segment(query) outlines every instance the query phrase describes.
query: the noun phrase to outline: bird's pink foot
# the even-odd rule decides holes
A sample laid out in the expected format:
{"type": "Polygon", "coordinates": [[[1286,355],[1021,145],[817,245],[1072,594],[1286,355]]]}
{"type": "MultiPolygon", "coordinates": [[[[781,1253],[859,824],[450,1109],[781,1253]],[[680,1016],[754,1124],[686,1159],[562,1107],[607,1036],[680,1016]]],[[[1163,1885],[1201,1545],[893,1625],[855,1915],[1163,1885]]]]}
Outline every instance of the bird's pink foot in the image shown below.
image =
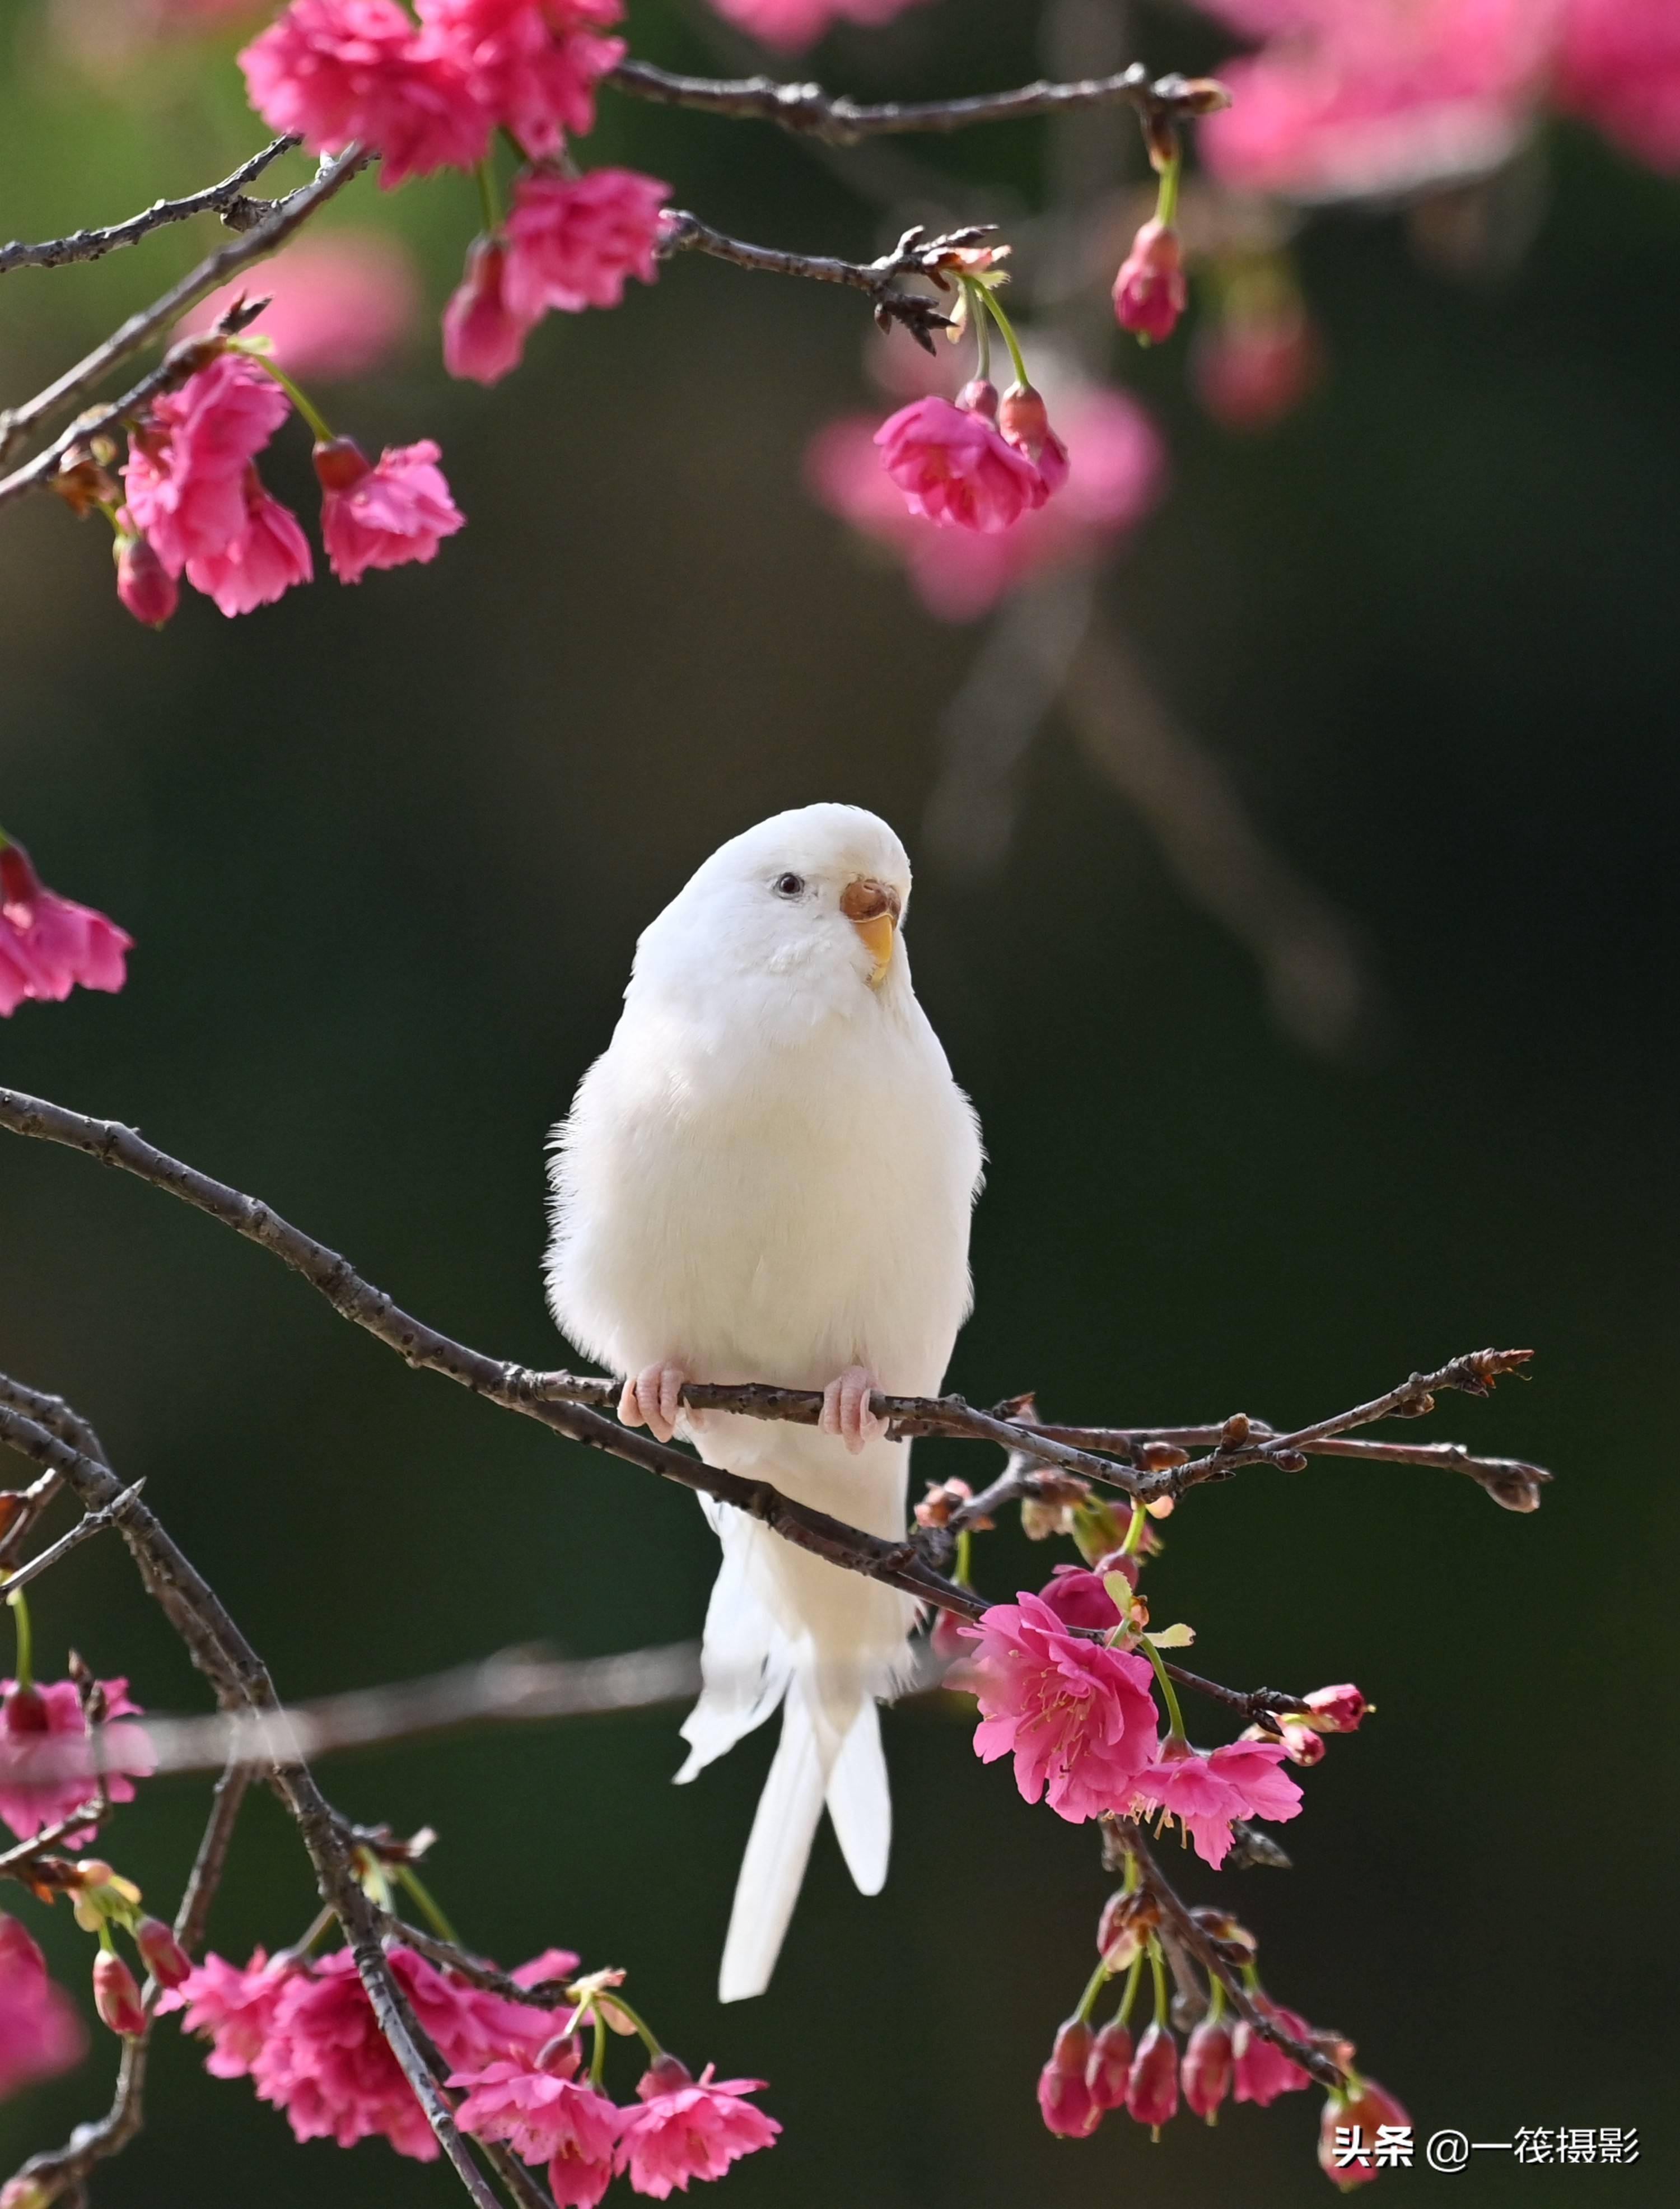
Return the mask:
{"type": "MultiPolygon", "coordinates": [[[[628,1426],[645,1425],[660,1443],[671,1442],[679,1413],[681,1390],[690,1376],[683,1367],[669,1361],[659,1361],[647,1365],[639,1373],[625,1379],[618,1407],[619,1419],[628,1426]]],[[[699,1415],[690,1412],[691,1420],[699,1415]]]]}
{"type": "Polygon", "coordinates": [[[852,1365],[827,1386],[823,1393],[823,1407],[819,1424],[822,1431],[842,1437],[848,1451],[856,1455],[868,1442],[886,1435],[888,1424],[870,1409],[870,1398],[880,1387],[876,1375],[865,1367],[852,1365]]]}

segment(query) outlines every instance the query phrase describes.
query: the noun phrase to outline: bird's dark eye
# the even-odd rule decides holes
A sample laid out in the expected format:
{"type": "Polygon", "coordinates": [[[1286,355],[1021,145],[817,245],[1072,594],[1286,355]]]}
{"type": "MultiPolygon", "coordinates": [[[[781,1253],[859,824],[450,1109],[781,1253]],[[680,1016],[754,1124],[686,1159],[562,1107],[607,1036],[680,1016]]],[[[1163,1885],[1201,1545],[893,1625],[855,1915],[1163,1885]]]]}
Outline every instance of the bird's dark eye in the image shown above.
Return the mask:
{"type": "Polygon", "coordinates": [[[790,899],[797,898],[803,894],[806,886],[804,877],[790,870],[782,874],[775,881],[773,886],[777,894],[790,899]]]}

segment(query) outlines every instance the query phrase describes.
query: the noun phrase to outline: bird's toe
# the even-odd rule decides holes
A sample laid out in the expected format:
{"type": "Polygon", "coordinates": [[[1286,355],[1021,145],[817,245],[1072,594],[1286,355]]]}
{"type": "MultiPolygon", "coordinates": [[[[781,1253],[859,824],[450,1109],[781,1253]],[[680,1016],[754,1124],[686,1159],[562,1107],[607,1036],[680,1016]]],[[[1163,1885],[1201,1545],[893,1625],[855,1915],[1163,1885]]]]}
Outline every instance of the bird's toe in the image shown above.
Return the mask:
{"type": "Polygon", "coordinates": [[[876,1375],[863,1366],[852,1366],[825,1387],[820,1425],[822,1431],[841,1437],[851,1454],[858,1454],[868,1442],[877,1439],[887,1431],[887,1422],[876,1415],[870,1407],[870,1398],[879,1389],[876,1375]]]}
{"type": "Polygon", "coordinates": [[[669,1361],[656,1361],[625,1380],[620,1399],[619,1417],[625,1425],[646,1425],[657,1441],[665,1443],[671,1440],[681,1409],[681,1392],[689,1377],[684,1369],[669,1361]]]}

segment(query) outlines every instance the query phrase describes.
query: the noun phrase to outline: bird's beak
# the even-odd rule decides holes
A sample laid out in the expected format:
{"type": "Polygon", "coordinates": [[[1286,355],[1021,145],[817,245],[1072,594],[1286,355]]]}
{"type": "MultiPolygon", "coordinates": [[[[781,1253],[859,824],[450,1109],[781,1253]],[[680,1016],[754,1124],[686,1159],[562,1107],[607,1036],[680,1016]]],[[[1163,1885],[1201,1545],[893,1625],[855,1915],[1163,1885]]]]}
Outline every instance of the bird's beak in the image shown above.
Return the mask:
{"type": "Polygon", "coordinates": [[[901,903],[899,894],[889,886],[870,878],[858,878],[847,884],[840,899],[840,911],[852,924],[870,952],[874,965],[870,978],[870,987],[879,987],[891,964],[901,903]]]}

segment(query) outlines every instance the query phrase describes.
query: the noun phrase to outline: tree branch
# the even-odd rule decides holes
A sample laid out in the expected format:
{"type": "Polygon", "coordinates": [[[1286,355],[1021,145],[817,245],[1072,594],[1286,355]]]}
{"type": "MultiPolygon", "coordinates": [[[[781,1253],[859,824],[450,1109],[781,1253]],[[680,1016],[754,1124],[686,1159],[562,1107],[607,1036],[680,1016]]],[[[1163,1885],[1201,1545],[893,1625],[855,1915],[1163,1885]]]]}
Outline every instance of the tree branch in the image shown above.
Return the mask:
{"type": "Polygon", "coordinates": [[[762,75],[732,80],[682,75],[627,57],[601,81],[623,93],[655,105],[702,111],[728,118],[765,120],[792,133],[840,147],[884,135],[950,133],[981,124],[1129,105],[1145,120],[1183,120],[1212,112],[1229,104],[1229,94],[1216,82],[1169,75],[1152,81],[1141,63],[1112,75],[1061,84],[1041,81],[1012,90],[939,101],[861,104],[844,95],[830,95],[816,84],[782,82],[762,75]]]}
{"type": "Polygon", "coordinates": [[[230,228],[247,232],[267,214],[274,202],[255,202],[246,196],[244,188],[300,141],[294,136],[280,135],[250,158],[219,183],[174,201],[161,199],[123,221],[99,229],[82,229],[59,238],[33,244],[15,241],[0,247],[0,275],[22,267],[53,268],[98,259],[111,252],[134,244],[161,227],[206,213],[216,213],[230,228]]]}
{"type": "Polygon", "coordinates": [[[859,264],[823,256],[809,256],[747,244],[720,232],[686,210],[666,210],[658,251],[662,260],[686,251],[699,252],[750,271],[794,276],[858,289],[871,297],[877,322],[883,329],[896,321],[930,352],[934,330],[950,327],[951,320],[929,296],[899,290],[895,279],[910,273],[934,276],[939,256],[975,244],[991,232],[988,226],[971,226],[926,241],[920,225],[905,232],[896,247],[871,263],[859,264]]]}
{"type": "MultiPolygon", "coordinates": [[[[372,157],[353,144],[334,160],[323,161],[315,178],[280,201],[244,235],[208,256],[149,306],[128,318],[109,338],[49,386],[18,407],[0,412],[0,461],[39,423],[63,411],[95,388],[112,368],[165,332],[192,305],[245,268],[279,247],[366,166],[372,157]]],[[[33,460],[0,481],[0,506],[48,478],[70,445],[117,425],[136,399],[133,394],[81,418],[33,460]]]]}

